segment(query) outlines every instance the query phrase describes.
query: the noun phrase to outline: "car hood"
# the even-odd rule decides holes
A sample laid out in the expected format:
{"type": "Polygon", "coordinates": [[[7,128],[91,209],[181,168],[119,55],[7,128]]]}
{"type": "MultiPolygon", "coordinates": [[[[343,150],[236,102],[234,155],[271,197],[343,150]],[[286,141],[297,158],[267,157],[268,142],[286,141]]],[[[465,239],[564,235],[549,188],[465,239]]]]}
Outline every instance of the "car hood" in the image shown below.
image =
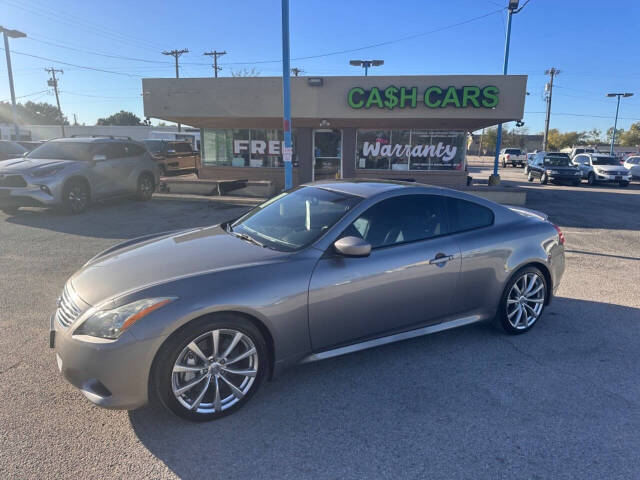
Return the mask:
{"type": "Polygon", "coordinates": [[[218,226],[214,226],[170,233],[159,237],[143,238],[141,242],[126,241],[121,248],[114,247],[95,257],[71,277],[71,283],[78,296],[86,303],[95,306],[102,302],[155,285],[185,277],[283,260],[290,254],[261,247],[230,235],[218,226]]]}
{"type": "Polygon", "coordinates": [[[39,168],[57,165],[65,165],[75,163],[74,161],[68,160],[46,159],[36,159],[20,157],[12,159],[0,161],[0,173],[26,173],[39,168]]]}

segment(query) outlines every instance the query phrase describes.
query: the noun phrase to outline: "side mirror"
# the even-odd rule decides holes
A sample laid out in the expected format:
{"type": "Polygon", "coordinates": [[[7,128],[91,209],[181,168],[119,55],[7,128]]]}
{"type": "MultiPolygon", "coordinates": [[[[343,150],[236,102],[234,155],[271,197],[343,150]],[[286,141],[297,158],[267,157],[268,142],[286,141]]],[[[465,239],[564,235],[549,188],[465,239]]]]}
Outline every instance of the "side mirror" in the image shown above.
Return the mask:
{"type": "Polygon", "coordinates": [[[97,154],[92,157],[92,161],[95,162],[103,161],[107,160],[107,156],[103,154],[97,154]]]}
{"type": "Polygon", "coordinates": [[[334,244],[334,249],[340,254],[352,257],[365,257],[371,254],[371,244],[360,238],[353,236],[348,236],[337,240],[334,244]]]}
{"type": "Polygon", "coordinates": [[[26,152],[23,152],[21,156],[24,158],[26,158],[29,153],[31,152],[28,151],[24,151],[26,152]]]}

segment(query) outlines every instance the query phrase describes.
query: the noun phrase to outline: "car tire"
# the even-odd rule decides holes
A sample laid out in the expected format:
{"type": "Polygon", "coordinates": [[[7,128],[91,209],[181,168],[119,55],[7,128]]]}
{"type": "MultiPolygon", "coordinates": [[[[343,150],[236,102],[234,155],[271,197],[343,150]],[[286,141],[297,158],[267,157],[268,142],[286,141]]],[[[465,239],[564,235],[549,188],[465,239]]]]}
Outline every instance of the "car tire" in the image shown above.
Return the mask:
{"type": "Polygon", "coordinates": [[[581,180],[574,180],[573,182],[573,186],[580,186],[581,184],[581,180]]]}
{"type": "Polygon", "coordinates": [[[543,314],[548,294],[548,287],[546,279],[542,272],[537,267],[529,266],[516,271],[507,284],[502,295],[497,315],[499,322],[507,333],[515,335],[527,332],[535,325],[543,314]]]}
{"type": "Polygon", "coordinates": [[[502,168],[506,168],[507,166],[506,162],[503,161],[502,164],[502,168]]]}
{"type": "Polygon", "coordinates": [[[147,201],[151,199],[153,194],[155,190],[155,183],[154,179],[152,175],[148,173],[143,173],[139,178],[137,184],[137,191],[136,196],[137,200],[142,201],[147,201]]]}
{"type": "Polygon", "coordinates": [[[540,183],[544,185],[546,185],[549,181],[548,174],[547,176],[546,172],[542,174],[540,178],[540,183]]]}
{"type": "Polygon", "coordinates": [[[533,182],[534,180],[533,173],[530,171],[529,171],[527,179],[529,182],[533,182]]]}
{"type": "Polygon", "coordinates": [[[622,181],[620,182],[619,183],[619,187],[623,188],[628,187],[629,183],[628,181],[622,181]]]}
{"type": "Polygon", "coordinates": [[[91,201],[91,194],[89,185],[85,180],[77,179],[76,180],[72,180],[64,186],[62,199],[63,207],[66,212],[74,215],[82,213],[87,209],[91,201]]]}
{"type": "Polygon", "coordinates": [[[588,174],[587,181],[588,185],[592,185],[591,186],[595,185],[596,182],[595,175],[592,171],[588,174]]]}
{"type": "Polygon", "coordinates": [[[527,164],[524,168],[524,174],[527,175],[528,175],[529,171],[529,167],[527,164]]]}
{"type": "Polygon", "coordinates": [[[158,351],[151,373],[151,388],[152,400],[156,399],[170,411],[180,417],[197,422],[216,420],[232,413],[243,406],[257,390],[267,374],[269,367],[268,348],[262,335],[256,326],[243,316],[225,312],[191,322],[172,335],[158,351]],[[216,337],[218,342],[216,355],[213,342],[216,337]],[[241,358],[233,363],[233,368],[229,368],[229,362],[241,358]]]}

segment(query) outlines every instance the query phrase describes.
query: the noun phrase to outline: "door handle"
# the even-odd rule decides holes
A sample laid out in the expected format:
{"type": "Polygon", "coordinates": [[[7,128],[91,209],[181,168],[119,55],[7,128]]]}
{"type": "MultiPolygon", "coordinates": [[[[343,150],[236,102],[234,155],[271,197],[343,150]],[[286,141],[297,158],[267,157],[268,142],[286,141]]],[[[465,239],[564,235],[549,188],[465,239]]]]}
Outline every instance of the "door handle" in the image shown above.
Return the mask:
{"type": "Polygon", "coordinates": [[[429,264],[442,264],[447,262],[453,259],[453,255],[446,255],[443,253],[438,253],[433,259],[429,260],[429,264]]]}

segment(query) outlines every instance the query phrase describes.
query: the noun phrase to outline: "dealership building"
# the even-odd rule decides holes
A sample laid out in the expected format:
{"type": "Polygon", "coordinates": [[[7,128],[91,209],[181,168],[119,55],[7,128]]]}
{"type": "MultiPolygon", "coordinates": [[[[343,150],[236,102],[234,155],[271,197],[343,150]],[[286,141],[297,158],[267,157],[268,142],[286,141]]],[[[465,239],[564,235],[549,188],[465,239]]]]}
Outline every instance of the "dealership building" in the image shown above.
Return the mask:
{"type": "MultiPolygon", "coordinates": [[[[522,75],[447,75],[443,76],[381,76],[291,77],[291,109],[293,140],[293,185],[321,179],[351,178],[401,179],[440,185],[462,185],[466,183],[465,161],[468,133],[492,125],[522,119],[527,77],[522,75]]],[[[270,180],[279,189],[284,187],[284,155],[282,121],[282,79],[278,77],[142,79],[145,116],[201,128],[202,163],[200,177],[221,180],[270,180]]]]}

